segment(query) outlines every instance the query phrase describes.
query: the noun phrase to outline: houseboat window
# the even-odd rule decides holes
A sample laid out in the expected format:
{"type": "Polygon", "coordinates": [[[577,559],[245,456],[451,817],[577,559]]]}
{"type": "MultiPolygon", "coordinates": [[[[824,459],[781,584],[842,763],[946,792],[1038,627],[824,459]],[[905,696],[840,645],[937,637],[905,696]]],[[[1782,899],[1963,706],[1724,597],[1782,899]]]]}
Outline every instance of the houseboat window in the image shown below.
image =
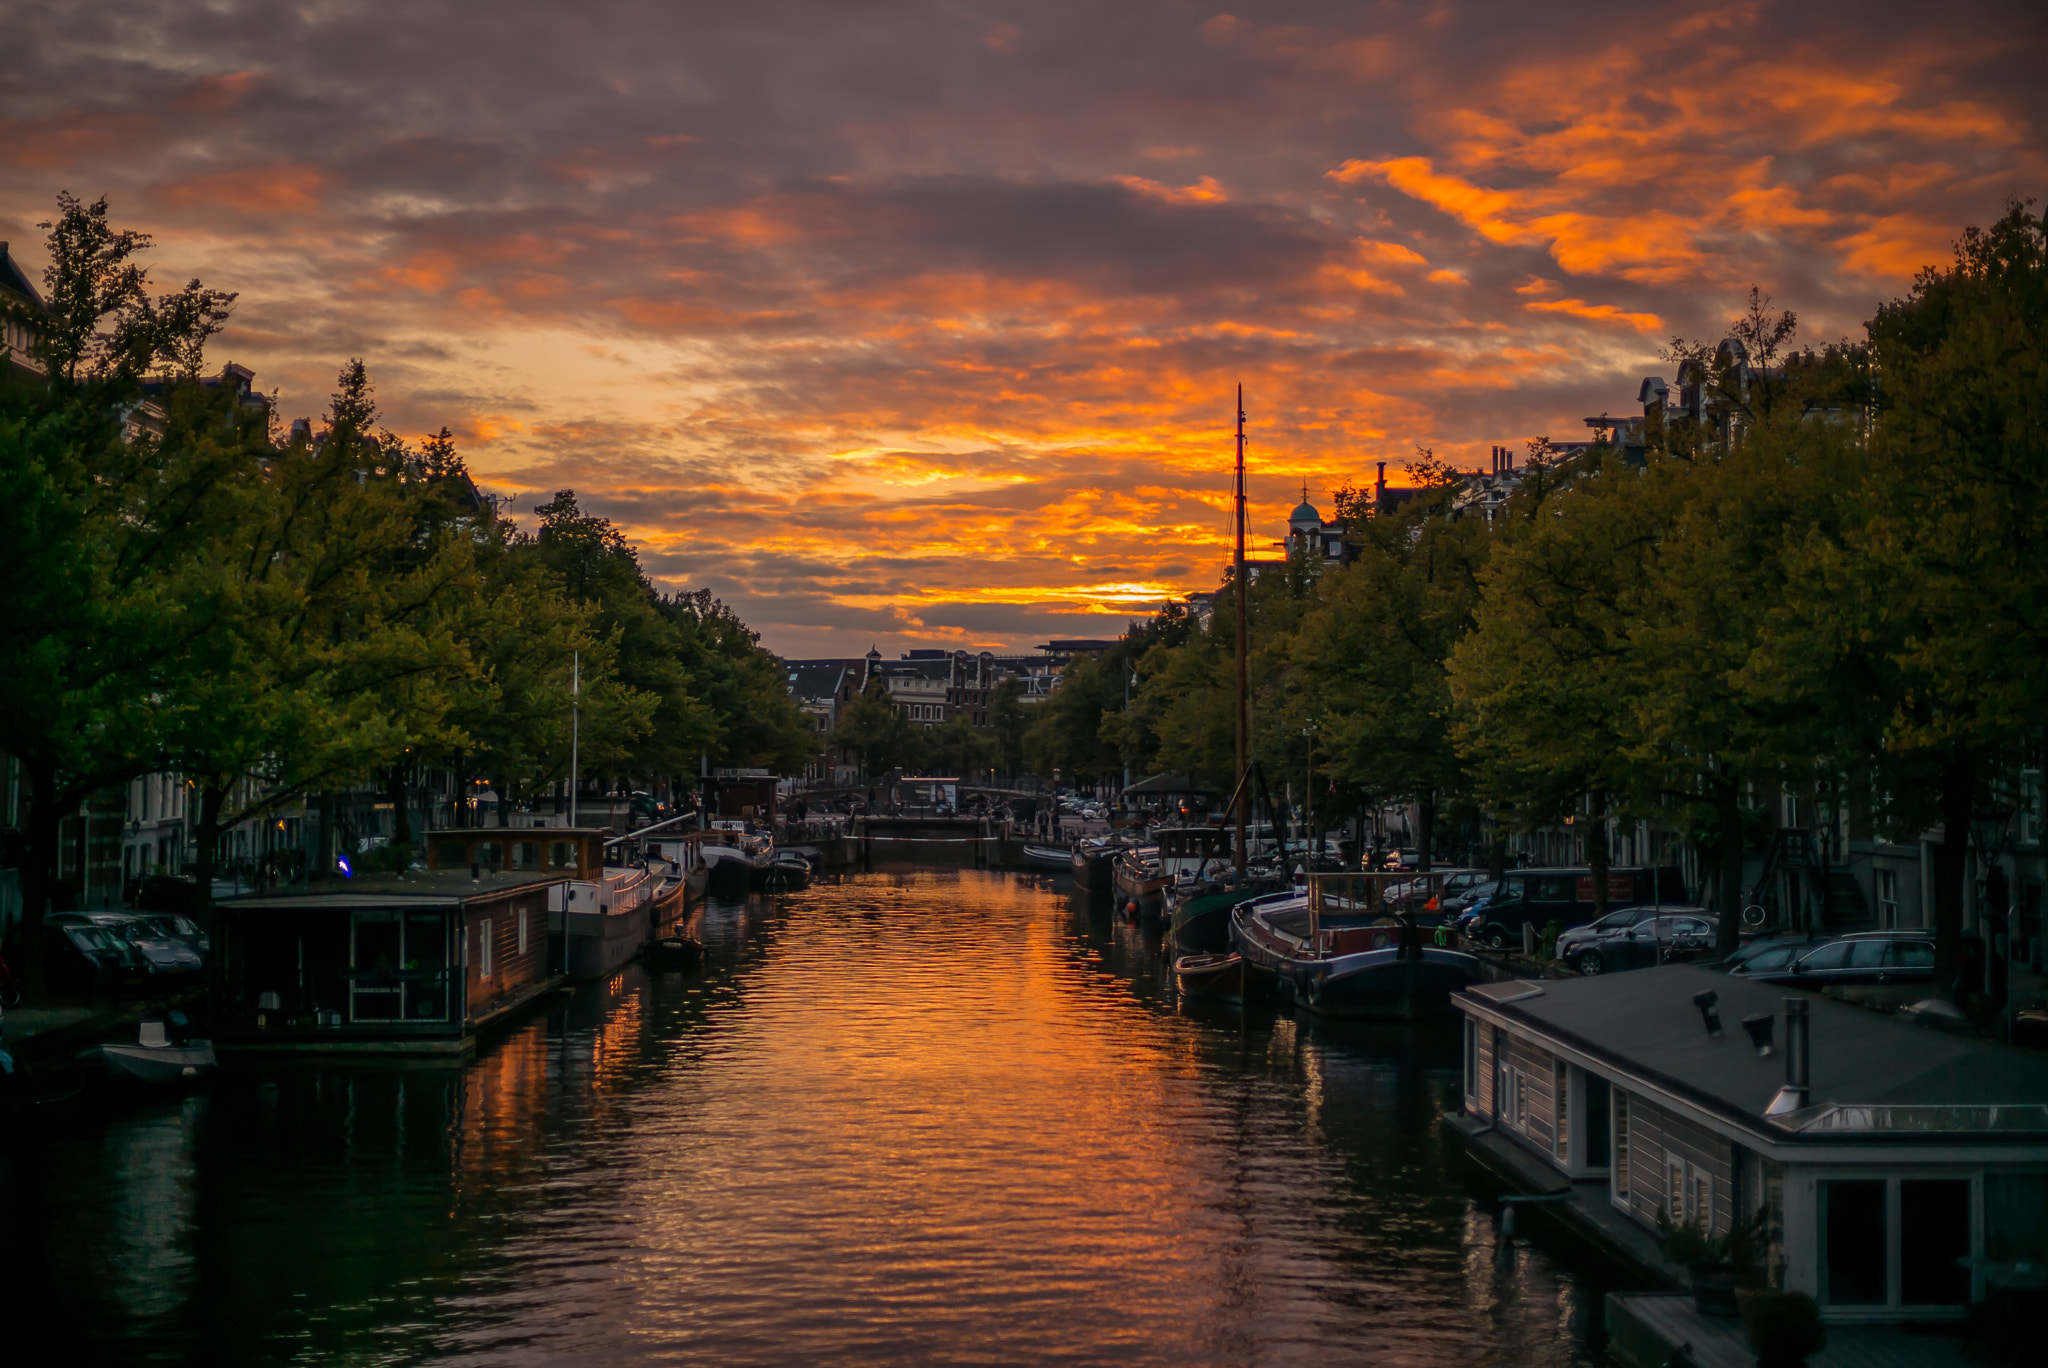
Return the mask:
{"type": "Polygon", "coordinates": [[[528,869],[541,867],[542,851],[540,843],[528,841],[518,842],[515,848],[515,868],[528,869]]]}
{"type": "Polygon", "coordinates": [[[1958,1263],[1970,1255],[1970,1185],[1968,1180],[1901,1180],[1899,1198],[1901,1302],[1906,1305],[1950,1306],[1968,1304],[1970,1288],[1970,1272],[1958,1263]]]}
{"type": "Polygon", "coordinates": [[[526,954],[528,948],[527,931],[527,915],[526,910],[522,908],[516,912],[516,935],[517,953],[522,956],[526,954]]]}
{"type": "Polygon", "coordinates": [[[359,911],[353,915],[351,969],[351,1019],[358,1021],[388,1021],[401,1019],[403,1004],[403,922],[396,912],[359,911]]]}
{"type": "Polygon", "coordinates": [[[503,867],[504,851],[501,843],[493,841],[479,842],[476,848],[476,860],[486,869],[499,869],[503,867]]]}
{"type": "Polygon", "coordinates": [[[1479,1091],[1479,1025],[1473,1018],[1467,1017],[1465,1021],[1464,1058],[1464,1090],[1467,1097],[1476,1099],[1479,1091]]]}
{"type": "Polygon", "coordinates": [[[1612,1094],[1612,1139],[1613,1161],[1611,1196],[1617,1205],[1627,1209],[1631,1203],[1629,1187],[1631,1146],[1629,1137],[1628,1094],[1617,1090],[1612,1094]]]}
{"type": "Polygon", "coordinates": [[[1984,1177],[1984,1205],[1986,1220],[1985,1253],[1990,1259],[2048,1262],[2048,1173],[1993,1173],[1984,1177]]]}
{"type": "Polygon", "coordinates": [[[492,921],[486,918],[478,923],[478,971],[480,979],[492,977],[492,921]]]}
{"type": "Polygon", "coordinates": [[[404,933],[406,1018],[415,1021],[447,1020],[447,917],[443,912],[408,912],[405,917],[404,933]]]}
{"type": "Polygon", "coordinates": [[[553,843],[551,849],[551,866],[557,869],[574,867],[576,863],[573,843],[559,841],[553,843]]]}
{"type": "Polygon", "coordinates": [[[1886,1183],[1882,1180],[1831,1180],[1820,1183],[1820,1219],[1823,1241],[1821,1260],[1823,1302],[1830,1305],[1886,1305],[1888,1298],[1886,1265],[1889,1250],[1886,1183]]]}
{"type": "Polygon", "coordinates": [[[437,864],[445,868],[459,868],[469,863],[467,846],[459,841],[443,841],[438,844],[437,864]]]}
{"type": "Polygon", "coordinates": [[[1570,1153],[1569,1139],[1570,1127],[1569,1088],[1568,1065],[1557,1061],[1553,1067],[1553,1146],[1556,1159],[1569,1163],[1570,1153]]]}
{"type": "Polygon", "coordinates": [[[1591,1169],[1606,1168],[1611,1162],[1610,1111],[1611,1086],[1607,1079],[1589,1074],[1582,1074],[1582,1097],[1584,1117],[1580,1130],[1586,1141],[1585,1167],[1591,1169]]]}

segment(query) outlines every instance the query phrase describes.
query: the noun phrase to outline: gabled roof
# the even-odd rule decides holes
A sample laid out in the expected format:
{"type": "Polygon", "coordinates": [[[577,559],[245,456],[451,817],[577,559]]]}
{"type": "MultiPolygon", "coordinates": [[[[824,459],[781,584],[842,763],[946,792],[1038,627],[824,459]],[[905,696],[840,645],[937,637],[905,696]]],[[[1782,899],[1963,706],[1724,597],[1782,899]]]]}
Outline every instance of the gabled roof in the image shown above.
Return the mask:
{"type": "Polygon", "coordinates": [[[47,308],[39,292],[19,264],[9,253],[9,244],[0,241],[0,289],[23,297],[38,309],[47,308]]]}

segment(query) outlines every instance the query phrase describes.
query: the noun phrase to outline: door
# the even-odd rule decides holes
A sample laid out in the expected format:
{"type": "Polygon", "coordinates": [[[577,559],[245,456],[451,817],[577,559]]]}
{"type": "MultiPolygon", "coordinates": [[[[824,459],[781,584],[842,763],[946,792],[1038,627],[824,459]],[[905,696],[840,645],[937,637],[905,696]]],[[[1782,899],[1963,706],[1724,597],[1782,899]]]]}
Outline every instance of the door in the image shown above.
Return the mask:
{"type": "Polygon", "coordinates": [[[403,921],[396,911],[357,911],[352,916],[350,1017],[352,1021],[393,1021],[403,1019],[403,921]]]}

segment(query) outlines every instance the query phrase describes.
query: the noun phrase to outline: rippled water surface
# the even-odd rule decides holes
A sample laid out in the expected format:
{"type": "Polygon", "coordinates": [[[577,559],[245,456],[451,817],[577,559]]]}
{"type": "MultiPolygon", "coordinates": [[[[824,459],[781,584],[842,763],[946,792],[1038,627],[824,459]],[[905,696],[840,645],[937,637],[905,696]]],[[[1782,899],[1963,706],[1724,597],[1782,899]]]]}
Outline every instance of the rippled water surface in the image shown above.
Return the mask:
{"type": "Polygon", "coordinates": [[[86,1361],[349,1364],[689,1361],[693,1363],[1588,1364],[1599,1289],[1534,1246],[1501,1247],[1489,1210],[1435,1130],[1456,1086],[1455,1029],[1325,1028],[1275,1016],[1177,1009],[1156,945],[1039,876],[930,871],[857,875],[775,902],[711,906],[702,916],[705,968],[584,988],[457,1066],[237,1065],[205,1096],[111,1115],[39,1150],[0,1157],[9,1325],[62,1333],[86,1361]]]}

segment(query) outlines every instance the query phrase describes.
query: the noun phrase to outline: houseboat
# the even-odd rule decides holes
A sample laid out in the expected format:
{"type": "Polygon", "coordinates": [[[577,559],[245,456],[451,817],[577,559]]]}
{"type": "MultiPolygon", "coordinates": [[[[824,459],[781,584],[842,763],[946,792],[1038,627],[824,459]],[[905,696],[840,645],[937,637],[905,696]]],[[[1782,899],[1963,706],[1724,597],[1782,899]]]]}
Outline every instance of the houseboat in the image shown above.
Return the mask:
{"type": "Polygon", "coordinates": [[[556,966],[570,980],[589,981],[607,978],[632,959],[655,934],[657,895],[679,901],[683,889],[676,883],[665,887],[662,877],[643,863],[627,863],[619,852],[623,839],[592,828],[551,828],[541,829],[470,828],[428,832],[428,870],[515,870],[544,867],[563,876],[548,894],[549,936],[559,947],[556,966]]]}
{"type": "MultiPolygon", "coordinates": [[[[1392,914],[1387,893],[1399,874],[1314,874],[1300,890],[1248,898],[1230,909],[1232,942],[1253,972],[1267,975],[1299,1004],[1327,1016],[1413,1020],[1450,1014],[1452,995],[1481,979],[1484,973],[1475,955],[1425,941],[1412,916],[1392,914]]],[[[1420,876],[1435,886],[1442,876],[1420,876]]]]}
{"type": "Polygon", "coordinates": [[[1464,1016],[1462,1114],[1454,1120],[1479,1158],[1525,1187],[1547,1187],[1545,1208],[1615,1250],[1654,1249],[1661,1218],[1717,1237],[1766,1210],[1769,1276],[1777,1285],[1815,1297],[1826,1320],[1837,1323],[1958,1320],[2000,1287],[2038,1285],[2048,1249],[2048,1057],[1934,1029],[1837,1001],[1748,981],[1692,965],[1670,965],[1623,976],[1478,984],[1454,999],[1464,1016]]]}
{"type": "Polygon", "coordinates": [[[349,1050],[411,1054],[458,1054],[473,1048],[478,1035],[524,1009],[562,981],[549,930],[551,894],[577,873],[574,863],[551,869],[543,859],[540,867],[439,869],[300,885],[221,900],[214,910],[213,946],[220,969],[214,997],[213,1038],[217,1049],[349,1050]]]}

